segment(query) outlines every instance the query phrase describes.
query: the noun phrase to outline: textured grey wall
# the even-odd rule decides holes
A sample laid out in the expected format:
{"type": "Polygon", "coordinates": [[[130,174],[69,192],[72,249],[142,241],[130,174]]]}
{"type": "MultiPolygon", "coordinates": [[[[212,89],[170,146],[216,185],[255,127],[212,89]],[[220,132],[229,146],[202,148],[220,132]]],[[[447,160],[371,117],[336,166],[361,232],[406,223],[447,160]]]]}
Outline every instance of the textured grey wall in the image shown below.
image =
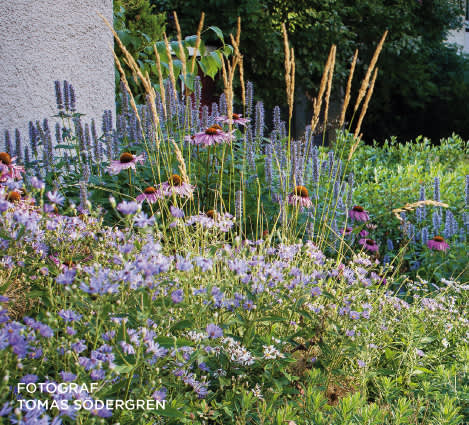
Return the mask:
{"type": "MultiPolygon", "coordinates": [[[[15,128],[20,129],[23,143],[29,142],[28,122],[49,118],[56,113],[54,85],[55,80],[67,80],[74,86],[77,99],[77,111],[87,115],[82,119],[86,122],[93,118],[100,118],[105,109],[115,110],[114,87],[114,62],[109,47],[112,43],[112,34],[98,15],[98,10],[112,23],[112,0],[0,0],[0,150],[4,149],[4,130],[9,129],[13,141],[15,128]]],[[[56,125],[51,119],[51,130],[56,125]]]]}

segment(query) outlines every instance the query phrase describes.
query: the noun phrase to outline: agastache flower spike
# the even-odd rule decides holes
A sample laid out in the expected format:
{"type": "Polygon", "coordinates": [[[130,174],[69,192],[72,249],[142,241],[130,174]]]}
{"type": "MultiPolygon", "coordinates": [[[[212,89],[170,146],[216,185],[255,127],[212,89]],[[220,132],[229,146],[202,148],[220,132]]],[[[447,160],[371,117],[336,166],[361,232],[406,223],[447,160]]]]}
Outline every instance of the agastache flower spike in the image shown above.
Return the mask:
{"type": "Polygon", "coordinates": [[[15,129],[15,154],[18,162],[22,163],[22,155],[21,138],[20,133],[18,129],[15,129]]]}
{"type": "Polygon", "coordinates": [[[29,124],[29,131],[30,143],[32,155],[36,158],[38,154],[37,149],[37,142],[38,134],[34,125],[32,121],[30,121],[29,124]]]}
{"type": "Polygon", "coordinates": [[[428,240],[429,236],[428,227],[425,226],[421,231],[421,241],[422,245],[427,245],[428,240]]]}
{"type": "Polygon", "coordinates": [[[253,102],[253,83],[249,81],[248,81],[246,85],[246,113],[247,117],[251,117],[252,116],[253,102]]]}
{"type": "Polygon", "coordinates": [[[56,102],[58,110],[60,111],[64,108],[62,99],[61,86],[60,81],[57,80],[54,82],[55,86],[56,102]]]}
{"type": "Polygon", "coordinates": [[[468,208],[469,208],[469,175],[466,175],[465,178],[465,207],[468,208]]]}
{"type": "Polygon", "coordinates": [[[434,182],[434,200],[438,202],[440,202],[440,181],[439,177],[435,177],[434,182]]]}
{"type": "Polygon", "coordinates": [[[7,152],[10,156],[12,153],[12,148],[11,144],[10,135],[8,130],[5,130],[5,146],[6,154],[7,152]]]}
{"type": "Polygon", "coordinates": [[[264,136],[264,117],[265,113],[264,110],[264,105],[262,101],[258,101],[256,104],[256,111],[255,132],[255,138],[259,140],[262,140],[264,136]]]}

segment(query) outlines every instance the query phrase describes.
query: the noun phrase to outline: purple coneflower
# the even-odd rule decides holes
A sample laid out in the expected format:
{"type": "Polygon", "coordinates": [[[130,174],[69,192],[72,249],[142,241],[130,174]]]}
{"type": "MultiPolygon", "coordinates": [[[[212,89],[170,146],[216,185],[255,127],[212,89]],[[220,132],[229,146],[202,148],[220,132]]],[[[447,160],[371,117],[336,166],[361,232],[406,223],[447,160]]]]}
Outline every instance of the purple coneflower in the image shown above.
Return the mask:
{"type": "Polygon", "coordinates": [[[183,181],[183,180],[179,175],[174,174],[165,182],[161,183],[158,189],[161,194],[165,196],[170,196],[174,193],[182,197],[191,197],[196,186],[194,186],[183,181]]]}
{"type": "Polygon", "coordinates": [[[353,231],[353,228],[349,227],[345,228],[342,228],[340,231],[340,233],[345,235],[346,236],[350,235],[353,231]]]}
{"type": "Polygon", "coordinates": [[[369,220],[369,216],[367,211],[365,211],[363,207],[359,206],[355,206],[349,211],[349,215],[352,220],[365,222],[369,220]]]}
{"type": "Polygon", "coordinates": [[[225,124],[230,124],[230,122],[235,124],[239,124],[245,126],[246,126],[247,123],[251,121],[250,118],[243,118],[241,114],[232,113],[232,118],[231,120],[225,115],[217,117],[216,120],[225,124]]]}
{"type": "Polygon", "coordinates": [[[232,134],[224,132],[220,126],[216,124],[212,125],[212,126],[190,138],[190,143],[204,147],[228,142],[232,140],[233,136],[232,134]]]}
{"type": "Polygon", "coordinates": [[[363,246],[366,250],[377,252],[379,249],[379,247],[376,242],[372,239],[366,239],[364,238],[359,240],[359,244],[363,246]]]}
{"type": "Polygon", "coordinates": [[[145,188],[142,194],[138,195],[135,199],[139,202],[147,201],[150,203],[155,203],[158,199],[162,199],[163,195],[153,187],[149,186],[149,187],[145,188]]]}
{"type": "Polygon", "coordinates": [[[6,200],[12,203],[19,202],[21,199],[21,194],[19,191],[13,190],[15,191],[10,191],[6,196],[6,200]]]}
{"type": "Polygon", "coordinates": [[[288,195],[288,202],[289,204],[303,207],[311,207],[312,205],[311,199],[309,198],[309,194],[307,188],[303,186],[296,186],[294,190],[295,191],[288,195]]]}
{"type": "Polygon", "coordinates": [[[365,238],[369,233],[369,232],[365,230],[361,230],[359,233],[359,236],[363,238],[365,238]]]}
{"type": "Polygon", "coordinates": [[[428,240],[427,244],[428,248],[441,251],[446,251],[449,247],[448,242],[447,244],[442,236],[434,236],[433,239],[428,240]]]}
{"type": "Polygon", "coordinates": [[[144,161],[144,155],[134,155],[128,152],[123,152],[120,156],[119,160],[115,161],[111,161],[111,163],[107,170],[112,175],[118,174],[123,170],[132,168],[132,169],[136,170],[136,165],[138,162],[143,163],[144,161]]]}
{"type": "Polygon", "coordinates": [[[15,164],[16,157],[11,157],[8,153],[4,152],[0,152],[0,181],[7,178],[18,179],[22,179],[21,173],[24,173],[24,167],[15,164]]]}

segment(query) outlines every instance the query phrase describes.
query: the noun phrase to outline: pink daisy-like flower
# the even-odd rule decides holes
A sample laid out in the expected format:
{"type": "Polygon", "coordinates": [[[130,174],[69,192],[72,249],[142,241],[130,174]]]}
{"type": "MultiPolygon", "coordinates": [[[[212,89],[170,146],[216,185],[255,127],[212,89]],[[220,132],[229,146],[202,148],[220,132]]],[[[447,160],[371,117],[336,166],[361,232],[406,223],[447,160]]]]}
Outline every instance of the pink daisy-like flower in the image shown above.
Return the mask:
{"type": "Polygon", "coordinates": [[[350,235],[353,231],[353,228],[349,227],[345,228],[342,228],[340,231],[340,233],[345,235],[346,236],[350,235]]]}
{"type": "Polygon", "coordinates": [[[151,186],[150,186],[146,188],[145,188],[142,194],[138,195],[136,198],[137,201],[140,202],[148,201],[150,203],[155,203],[158,199],[162,199],[164,196],[158,190],[151,186]]]}
{"type": "Polygon", "coordinates": [[[312,202],[310,198],[309,199],[309,194],[307,188],[303,186],[296,186],[294,192],[290,193],[288,197],[288,203],[292,205],[304,207],[310,207],[312,206],[312,202]]]}
{"type": "Polygon", "coordinates": [[[445,251],[449,248],[449,244],[445,242],[444,238],[441,236],[434,236],[433,239],[428,240],[427,243],[428,248],[435,250],[444,251],[445,251]]]}
{"type": "Polygon", "coordinates": [[[219,125],[215,124],[208,128],[203,132],[198,133],[189,139],[190,143],[196,145],[205,147],[217,144],[225,143],[230,142],[233,138],[233,134],[228,133],[223,131],[219,125]]]}
{"type": "Polygon", "coordinates": [[[139,161],[142,164],[144,161],[144,155],[134,155],[128,152],[123,152],[120,156],[119,160],[115,161],[111,161],[111,165],[107,168],[110,175],[115,175],[120,173],[120,171],[125,170],[131,168],[136,171],[136,165],[139,161]]]}
{"type": "Polygon", "coordinates": [[[359,236],[363,238],[366,238],[364,237],[368,236],[369,232],[366,230],[362,230],[359,232],[359,236]]]}
{"type": "Polygon", "coordinates": [[[355,206],[349,211],[349,215],[352,220],[365,222],[369,220],[369,216],[367,211],[365,211],[363,207],[359,206],[355,206]]]}
{"type": "Polygon", "coordinates": [[[359,244],[363,246],[366,249],[373,252],[377,252],[379,249],[379,247],[375,241],[371,239],[366,239],[364,238],[359,240],[359,244]]]}
{"type": "Polygon", "coordinates": [[[11,191],[6,195],[6,200],[10,202],[11,203],[13,203],[21,201],[21,194],[19,191],[15,190],[11,191]]]}
{"type": "Polygon", "coordinates": [[[225,124],[230,124],[230,122],[236,124],[242,125],[244,126],[251,121],[250,118],[243,118],[241,114],[232,113],[232,118],[231,120],[225,115],[217,117],[216,120],[225,124]]]}
{"type": "Polygon", "coordinates": [[[11,157],[8,153],[4,152],[0,152],[0,181],[4,181],[8,178],[15,179],[22,179],[21,173],[24,173],[24,167],[20,166],[15,163],[16,157],[11,157]]]}
{"type": "Polygon", "coordinates": [[[181,177],[177,174],[173,174],[167,181],[160,184],[157,192],[164,196],[170,196],[174,193],[182,197],[191,197],[196,187],[183,181],[181,177]]]}

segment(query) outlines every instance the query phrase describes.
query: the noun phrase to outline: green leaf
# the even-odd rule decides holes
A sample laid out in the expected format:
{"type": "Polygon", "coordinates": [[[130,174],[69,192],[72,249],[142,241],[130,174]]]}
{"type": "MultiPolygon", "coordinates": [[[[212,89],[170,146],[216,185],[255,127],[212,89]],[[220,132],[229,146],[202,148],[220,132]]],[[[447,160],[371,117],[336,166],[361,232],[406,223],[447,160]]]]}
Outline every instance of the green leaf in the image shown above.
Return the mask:
{"type": "Polygon", "coordinates": [[[171,331],[184,329],[189,328],[193,326],[193,322],[189,320],[182,320],[178,322],[171,327],[171,331]]]}
{"type": "Polygon", "coordinates": [[[284,318],[280,316],[278,316],[272,315],[274,316],[269,316],[261,318],[254,320],[257,322],[283,322],[289,320],[286,318],[284,318]]]}
{"type": "Polygon", "coordinates": [[[114,371],[119,372],[117,373],[123,374],[132,372],[134,370],[134,366],[130,365],[117,365],[116,367],[115,365],[114,371]]]}
{"type": "Polygon", "coordinates": [[[166,407],[163,409],[158,409],[158,415],[168,417],[181,419],[184,418],[184,414],[176,409],[171,407],[166,407]]]}
{"type": "Polygon", "coordinates": [[[211,26],[207,29],[214,31],[217,36],[222,42],[224,45],[224,36],[222,31],[219,27],[215,26],[211,26]]]}

